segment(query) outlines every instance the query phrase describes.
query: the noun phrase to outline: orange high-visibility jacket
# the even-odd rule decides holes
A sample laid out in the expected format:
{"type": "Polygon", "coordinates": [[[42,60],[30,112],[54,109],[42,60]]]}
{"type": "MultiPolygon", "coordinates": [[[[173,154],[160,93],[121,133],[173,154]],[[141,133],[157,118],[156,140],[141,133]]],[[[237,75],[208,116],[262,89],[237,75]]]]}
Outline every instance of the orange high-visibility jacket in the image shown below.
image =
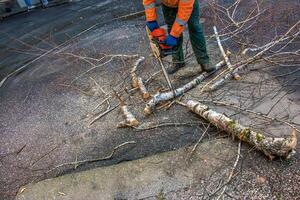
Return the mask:
{"type": "MultiPolygon", "coordinates": [[[[171,30],[170,34],[175,37],[179,37],[183,31],[190,17],[193,10],[193,7],[195,0],[161,0],[161,2],[165,5],[169,7],[174,7],[174,8],[178,7],[178,11],[175,22],[174,23],[171,30]]],[[[155,21],[157,20],[157,16],[155,6],[155,0],[143,0],[143,4],[145,8],[146,18],[147,21],[155,21]]]]}

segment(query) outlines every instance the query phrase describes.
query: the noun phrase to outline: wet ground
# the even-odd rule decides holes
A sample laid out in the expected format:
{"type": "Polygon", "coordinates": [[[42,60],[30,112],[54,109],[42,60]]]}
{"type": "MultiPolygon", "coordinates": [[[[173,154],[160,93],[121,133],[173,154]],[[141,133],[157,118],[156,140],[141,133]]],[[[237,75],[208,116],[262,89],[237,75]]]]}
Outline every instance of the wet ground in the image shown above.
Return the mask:
{"type": "MultiPolygon", "coordinates": [[[[133,95],[128,101],[130,107],[140,120],[149,124],[168,123],[188,123],[189,125],[172,126],[144,131],[115,128],[122,118],[117,108],[113,111],[90,126],[90,121],[108,108],[106,103],[95,109],[106,97],[104,92],[108,93],[115,89],[126,95],[123,88],[130,87],[129,71],[135,59],[126,59],[114,58],[109,62],[111,57],[107,56],[103,58],[104,54],[137,54],[147,57],[146,61],[139,73],[146,79],[156,72],[159,68],[152,58],[148,58],[150,53],[144,29],[144,17],[139,14],[128,17],[120,17],[143,10],[140,1],[123,1],[113,0],[105,1],[85,0],[43,10],[36,10],[9,18],[0,23],[0,80],[16,69],[28,64],[26,68],[8,79],[0,89],[0,184],[0,195],[5,199],[13,199],[17,191],[21,186],[31,182],[68,173],[90,169],[100,166],[106,166],[188,146],[196,142],[202,134],[204,124],[195,124],[200,119],[180,106],[175,106],[165,112],[161,111],[148,118],[143,117],[141,111],[145,103],[138,94],[133,95]],[[45,172],[62,163],[78,160],[91,159],[108,155],[114,147],[126,141],[135,141],[137,144],[124,147],[110,160],[86,164],[75,169],[71,167],[64,168],[45,174],[45,172]],[[92,66],[96,69],[86,73],[92,66]],[[100,64],[107,61],[106,65],[100,64]]],[[[268,195],[280,194],[289,186],[282,188],[277,184],[276,180],[284,180],[282,173],[292,175],[287,178],[295,184],[299,183],[299,154],[289,163],[279,160],[272,162],[267,161],[265,157],[245,146],[243,151],[247,161],[241,166],[246,169],[244,186],[235,191],[236,195],[242,194],[246,187],[253,191],[247,183],[256,180],[257,175],[265,174],[272,186],[268,185],[271,190],[268,195]]],[[[283,106],[285,113],[289,113],[294,119],[299,120],[299,97],[297,87],[296,91],[286,97],[284,105],[291,105],[288,110],[283,106]]],[[[151,84],[150,92],[155,93],[158,88],[167,87],[160,75],[151,84]]],[[[216,137],[224,137],[224,134],[212,128],[209,135],[203,140],[209,140],[216,137]]],[[[214,62],[219,61],[220,56],[214,43],[210,45],[210,51],[214,58],[214,62]]],[[[296,188],[289,192],[285,193],[287,197],[298,197],[300,191],[296,188]]],[[[176,87],[186,82],[190,78],[175,81],[176,87]]],[[[112,107],[118,104],[117,98],[111,98],[110,103],[112,107]]],[[[226,93],[227,96],[237,94],[243,86],[230,93],[226,93]]],[[[178,195],[186,195],[186,191],[178,191],[178,195]]],[[[247,99],[246,94],[238,99],[247,99]]],[[[244,88],[248,87],[245,82],[244,88]]]]}
{"type": "MultiPolygon", "coordinates": [[[[71,53],[100,58],[102,53],[111,54],[139,54],[147,56],[150,51],[145,51],[146,41],[146,36],[144,32],[144,17],[127,18],[113,21],[114,18],[134,12],[141,11],[142,7],[138,1],[125,2],[121,4],[117,1],[83,1],[44,10],[38,10],[12,17],[1,23],[1,78],[35,58],[50,50],[50,54],[47,54],[28,66],[25,70],[8,79],[1,88],[1,120],[1,193],[5,198],[13,197],[18,188],[42,175],[45,169],[69,160],[93,158],[95,156],[103,156],[110,152],[115,146],[126,141],[135,140],[137,145],[126,148],[109,161],[85,166],[79,170],[91,168],[97,166],[117,163],[142,157],[159,152],[171,150],[195,142],[199,134],[195,128],[185,127],[178,127],[170,134],[166,132],[160,134],[156,131],[147,131],[143,132],[116,129],[116,125],[122,118],[117,111],[99,121],[89,128],[88,125],[92,117],[106,108],[106,105],[93,112],[97,104],[102,101],[104,94],[95,94],[96,83],[89,78],[92,77],[102,86],[105,91],[111,92],[111,88],[123,81],[131,67],[133,60],[126,61],[126,65],[119,59],[88,74],[74,83],[75,87],[67,87],[76,77],[90,68],[84,61],[73,56],[68,56],[64,53],[71,53]],[[76,89],[77,87],[82,88],[85,92],[76,89]],[[71,38],[79,34],[79,37],[71,38]]],[[[164,118],[166,122],[177,121],[175,116],[164,118]]],[[[54,176],[65,172],[60,170],[49,176],[54,176]]],[[[110,104],[116,104],[117,100],[113,100],[110,104]]],[[[186,121],[192,121],[189,117],[186,121]]]]}
{"type": "Polygon", "coordinates": [[[50,179],[34,184],[26,186],[24,192],[20,193],[17,199],[24,200],[55,199],[55,198],[80,200],[81,199],[143,199],[151,197],[155,200],[157,195],[186,188],[193,184],[198,184],[200,180],[207,179],[215,170],[220,170],[220,174],[225,174],[227,168],[224,164],[224,159],[228,161],[227,166],[231,165],[235,154],[235,149],[229,140],[225,139],[220,139],[200,144],[198,149],[191,154],[192,148],[182,148],[178,150],[158,154],[134,161],[121,163],[116,165],[105,167],[100,167],[95,169],[63,176],[54,179],[50,179]],[[201,165],[201,170],[198,169],[201,165]]]}

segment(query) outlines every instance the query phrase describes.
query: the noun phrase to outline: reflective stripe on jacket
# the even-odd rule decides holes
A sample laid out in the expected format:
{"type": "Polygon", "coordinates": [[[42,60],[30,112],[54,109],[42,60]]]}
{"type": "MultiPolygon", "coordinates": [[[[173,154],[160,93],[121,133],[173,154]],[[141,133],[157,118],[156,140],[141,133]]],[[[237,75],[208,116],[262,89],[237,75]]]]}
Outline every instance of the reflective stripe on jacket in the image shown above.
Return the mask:
{"type": "MultiPolygon", "coordinates": [[[[171,30],[170,34],[175,37],[179,37],[183,31],[190,17],[193,10],[193,7],[195,0],[161,0],[161,2],[165,5],[169,7],[174,7],[174,8],[178,7],[178,11],[175,22],[174,23],[171,30]]],[[[155,6],[155,0],[143,0],[143,4],[145,8],[146,18],[147,21],[155,21],[157,20],[157,16],[155,6]]]]}

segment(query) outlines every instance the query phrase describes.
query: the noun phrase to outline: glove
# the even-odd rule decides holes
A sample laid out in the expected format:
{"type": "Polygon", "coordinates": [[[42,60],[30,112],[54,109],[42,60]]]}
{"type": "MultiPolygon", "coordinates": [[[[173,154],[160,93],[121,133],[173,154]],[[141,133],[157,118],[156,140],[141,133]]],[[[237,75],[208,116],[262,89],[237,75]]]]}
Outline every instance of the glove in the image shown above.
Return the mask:
{"type": "Polygon", "coordinates": [[[154,30],[159,28],[159,26],[157,22],[158,21],[149,21],[151,22],[147,22],[147,26],[150,30],[152,32],[154,30]]]}
{"type": "Polygon", "coordinates": [[[166,39],[163,43],[164,43],[164,45],[172,47],[177,46],[177,40],[179,40],[175,37],[171,35],[168,35],[166,39]]]}

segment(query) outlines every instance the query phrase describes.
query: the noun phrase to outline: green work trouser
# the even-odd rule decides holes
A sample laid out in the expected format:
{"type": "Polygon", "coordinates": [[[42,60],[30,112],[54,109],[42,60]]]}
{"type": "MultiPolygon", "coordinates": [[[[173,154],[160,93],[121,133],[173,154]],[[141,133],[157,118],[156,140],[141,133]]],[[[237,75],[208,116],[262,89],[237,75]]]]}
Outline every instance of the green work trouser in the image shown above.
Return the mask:
{"type": "MultiPolygon", "coordinates": [[[[209,57],[207,52],[206,43],[205,37],[202,29],[202,25],[200,23],[200,17],[199,0],[195,0],[194,7],[191,15],[188,21],[188,27],[190,39],[191,44],[198,63],[201,64],[205,64],[209,62],[209,57]]],[[[173,24],[176,18],[178,10],[178,8],[173,8],[162,5],[162,8],[165,21],[168,27],[168,32],[170,33],[173,24]]],[[[178,39],[178,52],[174,55],[173,56],[173,62],[177,62],[182,63],[184,62],[183,45],[183,36],[181,35],[178,39]]]]}

